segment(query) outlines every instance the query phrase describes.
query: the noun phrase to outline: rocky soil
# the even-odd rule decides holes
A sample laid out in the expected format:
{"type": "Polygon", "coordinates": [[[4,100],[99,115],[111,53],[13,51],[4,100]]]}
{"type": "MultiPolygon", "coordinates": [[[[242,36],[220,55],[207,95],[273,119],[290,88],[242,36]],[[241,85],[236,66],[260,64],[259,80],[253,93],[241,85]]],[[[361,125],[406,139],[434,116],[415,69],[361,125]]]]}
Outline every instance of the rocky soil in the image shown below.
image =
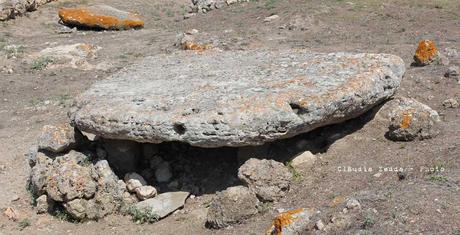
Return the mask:
{"type": "MultiPolygon", "coordinates": [[[[456,1],[405,1],[401,0],[329,1],[266,0],[252,1],[108,1],[102,0],[64,1],[25,2],[41,7],[18,7],[19,11],[8,11],[10,20],[0,22],[0,165],[0,234],[42,233],[47,234],[137,233],[162,234],[357,234],[460,234],[460,195],[459,96],[460,4],[456,1]],[[177,142],[166,142],[156,145],[101,138],[69,126],[68,112],[74,104],[72,100],[97,82],[117,73],[144,63],[146,58],[178,54],[186,56],[183,50],[191,50],[190,58],[211,53],[231,58],[253,51],[301,50],[317,52],[389,53],[404,59],[406,72],[393,100],[375,107],[357,118],[256,147],[200,148],[177,142]],[[59,9],[103,4],[110,5],[110,14],[123,20],[81,27],[63,26],[59,9]],[[129,19],[143,18],[143,28],[129,29],[129,19]],[[135,158],[124,158],[127,153],[135,158]],[[107,31],[103,28],[123,30],[107,31]]],[[[187,72],[205,73],[209,67],[187,72]]],[[[1,10],[10,3],[4,0],[1,10]]]]}

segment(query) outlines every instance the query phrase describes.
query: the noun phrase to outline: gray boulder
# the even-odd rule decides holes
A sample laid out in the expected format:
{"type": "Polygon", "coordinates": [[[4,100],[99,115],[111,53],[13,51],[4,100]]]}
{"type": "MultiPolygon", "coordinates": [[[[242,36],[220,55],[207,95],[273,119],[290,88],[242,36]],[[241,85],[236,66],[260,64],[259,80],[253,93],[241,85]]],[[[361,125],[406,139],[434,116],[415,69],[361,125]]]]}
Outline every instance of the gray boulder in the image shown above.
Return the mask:
{"type": "Polygon", "coordinates": [[[281,163],[271,160],[262,159],[262,160],[252,158],[247,161],[239,168],[238,175],[239,179],[243,181],[258,197],[262,201],[275,201],[284,196],[289,189],[292,179],[292,175],[288,168],[281,163]]]}
{"type": "Polygon", "coordinates": [[[342,53],[324,54],[310,53],[302,50],[270,51],[215,51],[203,54],[181,51],[166,55],[153,56],[106,79],[97,83],[76,99],[70,113],[71,119],[78,129],[109,139],[121,139],[141,142],[158,143],[169,141],[179,141],[202,147],[238,146],[257,145],[307,132],[319,127],[341,122],[359,116],[371,108],[392,96],[398,87],[405,70],[405,64],[399,57],[385,54],[354,54],[342,53]]]}
{"type": "Polygon", "coordinates": [[[217,193],[210,206],[208,211],[207,218],[206,226],[213,228],[223,228],[236,223],[240,223],[254,215],[258,213],[257,207],[259,203],[257,198],[254,193],[250,191],[247,187],[241,186],[233,186],[235,187],[230,187],[223,191],[217,193]]]}
{"type": "Polygon", "coordinates": [[[387,134],[389,139],[399,141],[411,141],[415,139],[419,139],[421,140],[431,138],[435,136],[439,133],[438,124],[440,122],[440,118],[437,112],[426,105],[419,102],[411,98],[400,97],[385,104],[381,111],[388,116],[389,122],[389,130],[387,134]]]}

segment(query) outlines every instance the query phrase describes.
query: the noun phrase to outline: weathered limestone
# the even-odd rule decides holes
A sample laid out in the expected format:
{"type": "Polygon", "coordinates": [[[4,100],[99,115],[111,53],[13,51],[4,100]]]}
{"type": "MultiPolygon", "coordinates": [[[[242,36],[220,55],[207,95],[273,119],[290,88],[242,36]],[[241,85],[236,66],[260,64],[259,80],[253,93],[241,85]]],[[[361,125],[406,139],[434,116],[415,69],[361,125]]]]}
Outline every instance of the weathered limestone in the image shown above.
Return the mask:
{"type": "Polygon", "coordinates": [[[217,193],[209,208],[207,215],[207,226],[213,228],[223,228],[232,224],[241,222],[258,213],[257,207],[259,202],[255,194],[245,187],[241,186],[236,186],[225,189],[225,190],[217,193]]]}
{"type": "Polygon", "coordinates": [[[273,160],[267,160],[265,159],[261,160],[252,158],[247,161],[239,168],[238,175],[239,179],[243,181],[258,197],[262,201],[275,201],[284,196],[289,189],[292,179],[292,175],[288,168],[281,163],[273,160]]]}
{"type": "Polygon", "coordinates": [[[337,123],[356,117],[393,95],[405,71],[404,62],[397,56],[381,54],[354,54],[342,53],[324,54],[310,53],[300,50],[286,51],[230,51],[224,52],[210,51],[206,53],[178,52],[168,55],[160,55],[149,57],[142,62],[103,81],[99,82],[76,99],[76,103],[71,112],[71,119],[80,130],[98,135],[104,138],[131,140],[139,142],[158,143],[166,141],[179,141],[202,147],[261,145],[266,142],[289,137],[312,130],[321,126],[337,123]]]}

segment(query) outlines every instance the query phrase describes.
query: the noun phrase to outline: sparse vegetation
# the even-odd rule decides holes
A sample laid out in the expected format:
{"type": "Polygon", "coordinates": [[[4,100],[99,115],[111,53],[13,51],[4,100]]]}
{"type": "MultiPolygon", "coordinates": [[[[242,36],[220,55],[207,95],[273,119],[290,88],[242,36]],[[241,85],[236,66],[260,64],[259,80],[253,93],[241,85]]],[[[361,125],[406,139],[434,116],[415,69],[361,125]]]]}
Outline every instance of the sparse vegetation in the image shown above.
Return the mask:
{"type": "Polygon", "coordinates": [[[277,4],[278,0],[268,0],[264,3],[266,4],[264,5],[266,9],[270,10],[275,8],[277,4]]]}
{"type": "Polygon", "coordinates": [[[27,218],[24,219],[19,222],[19,228],[21,231],[30,226],[31,225],[31,221],[27,218]]]}
{"type": "Polygon", "coordinates": [[[71,216],[62,206],[57,206],[53,213],[54,216],[60,220],[69,222],[73,223],[77,223],[78,221],[71,216]]]}
{"type": "Polygon", "coordinates": [[[133,222],[140,224],[149,223],[153,223],[158,221],[159,220],[159,216],[150,211],[142,211],[133,206],[132,206],[128,208],[128,215],[129,213],[132,217],[133,222]]]}
{"type": "Polygon", "coordinates": [[[35,59],[32,64],[32,69],[35,70],[42,70],[46,68],[49,65],[53,63],[53,59],[52,59],[48,57],[40,57],[36,59],[35,59]]]}
{"type": "Polygon", "coordinates": [[[375,220],[371,215],[367,215],[365,218],[363,223],[362,226],[363,229],[367,229],[371,227],[375,224],[375,220]]]}
{"type": "Polygon", "coordinates": [[[257,208],[259,213],[265,213],[269,211],[273,208],[273,203],[269,202],[263,202],[265,203],[261,203],[257,208]]]}
{"type": "Polygon", "coordinates": [[[286,163],[286,165],[292,174],[293,178],[294,181],[298,182],[302,180],[302,174],[298,171],[292,166],[292,162],[290,161],[286,163]]]}

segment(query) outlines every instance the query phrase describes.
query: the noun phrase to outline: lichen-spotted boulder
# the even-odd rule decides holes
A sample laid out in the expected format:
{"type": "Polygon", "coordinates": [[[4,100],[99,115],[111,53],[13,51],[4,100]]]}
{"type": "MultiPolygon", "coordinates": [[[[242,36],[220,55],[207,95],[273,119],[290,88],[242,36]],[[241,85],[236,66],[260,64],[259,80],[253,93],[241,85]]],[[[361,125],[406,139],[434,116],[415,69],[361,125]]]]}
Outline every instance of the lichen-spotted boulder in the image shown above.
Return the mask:
{"type": "Polygon", "coordinates": [[[67,25],[72,26],[92,28],[105,29],[113,29],[118,30],[143,27],[144,22],[138,14],[128,12],[124,11],[105,5],[97,5],[81,8],[64,8],[59,10],[59,16],[62,22],[67,25]]]}
{"type": "Polygon", "coordinates": [[[223,52],[210,50],[202,53],[184,52],[153,56],[102,81],[98,82],[77,98],[70,114],[72,120],[78,129],[109,139],[122,139],[140,142],[160,143],[166,141],[179,141],[202,147],[259,145],[282,138],[286,138],[309,131],[321,126],[342,122],[360,115],[393,95],[398,87],[405,70],[404,63],[400,57],[384,54],[360,54],[338,53],[326,54],[310,53],[303,50],[257,51],[229,51],[223,52]]]}

